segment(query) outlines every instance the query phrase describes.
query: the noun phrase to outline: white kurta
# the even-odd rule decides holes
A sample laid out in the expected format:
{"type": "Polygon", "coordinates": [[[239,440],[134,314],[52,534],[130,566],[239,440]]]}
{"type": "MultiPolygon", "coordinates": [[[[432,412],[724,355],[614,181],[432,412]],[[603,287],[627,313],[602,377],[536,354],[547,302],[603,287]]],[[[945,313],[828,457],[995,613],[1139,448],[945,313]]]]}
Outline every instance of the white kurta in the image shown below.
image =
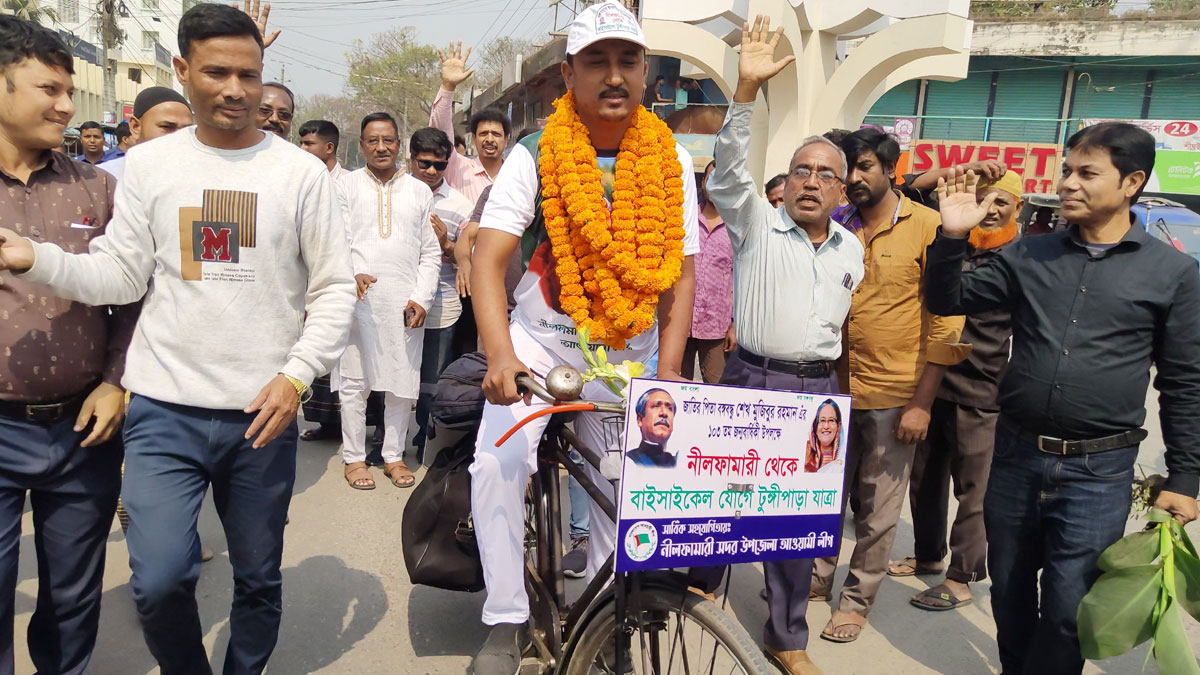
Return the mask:
{"type": "Polygon", "coordinates": [[[366,298],[356,304],[347,347],[332,376],[332,388],[340,390],[343,378],[365,380],[368,390],[391,392],[397,396],[415,399],[419,393],[419,377],[424,329],[409,329],[404,324],[404,311],[409,299],[429,310],[436,292],[441,261],[441,250],[431,225],[432,195],[427,185],[401,171],[384,185],[366,168],[345,174],[337,180],[337,192],[350,245],[354,273],[374,276],[378,279],[368,290],[366,298]]]}

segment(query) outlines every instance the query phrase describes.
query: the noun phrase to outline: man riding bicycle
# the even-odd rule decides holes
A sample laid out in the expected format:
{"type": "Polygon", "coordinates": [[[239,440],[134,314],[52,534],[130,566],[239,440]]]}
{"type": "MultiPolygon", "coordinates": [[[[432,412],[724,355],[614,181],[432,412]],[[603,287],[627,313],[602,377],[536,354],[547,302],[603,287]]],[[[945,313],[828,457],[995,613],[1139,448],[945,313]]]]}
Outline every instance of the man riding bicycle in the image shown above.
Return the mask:
{"type": "MultiPolygon", "coordinates": [[[[581,12],[570,25],[562,73],[567,90],[543,131],[524,138],[503,165],[483,215],[473,257],[472,284],[475,313],[489,363],[483,387],[488,400],[479,429],[475,460],[471,467],[473,516],[488,592],[482,620],[494,628],[471,665],[477,675],[511,675],[518,671],[522,654],[529,644],[529,601],[523,583],[524,491],[536,464],[536,447],[549,418],[534,420],[498,448],[495,442],[519,421],[550,404],[519,394],[515,378],[520,372],[542,377],[557,364],[586,369],[576,331],[583,327],[610,351],[609,360],[648,361],[658,352],[658,379],[678,379],[691,316],[694,285],[692,257],[698,250],[696,192],[691,158],[658,118],[641,107],[647,72],[645,37],[635,17],[617,2],[604,2],[581,12]],[[517,304],[509,323],[503,280],[506,266],[519,245],[527,269],[515,293],[517,304]]],[[[612,552],[616,526],[593,502],[587,573],[591,578],[612,552]]],[[[577,434],[592,449],[609,451],[599,414],[584,414],[575,422],[577,434]]],[[[585,387],[583,398],[615,401],[615,395],[596,380],[585,387]]],[[[611,484],[589,466],[594,483],[611,491],[611,484]]]]}

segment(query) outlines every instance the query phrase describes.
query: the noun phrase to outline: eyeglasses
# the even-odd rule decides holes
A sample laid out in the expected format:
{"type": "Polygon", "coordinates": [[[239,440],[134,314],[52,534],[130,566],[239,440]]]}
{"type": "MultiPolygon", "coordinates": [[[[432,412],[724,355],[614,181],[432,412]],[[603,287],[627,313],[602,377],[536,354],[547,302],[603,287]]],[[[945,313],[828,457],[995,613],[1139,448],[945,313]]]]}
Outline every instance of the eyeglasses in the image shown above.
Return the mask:
{"type": "Polygon", "coordinates": [[[438,171],[444,171],[448,165],[448,161],[436,161],[421,159],[417,159],[416,162],[419,168],[423,170],[427,170],[432,167],[438,171]]]}
{"type": "MultiPolygon", "coordinates": [[[[820,170],[815,172],[820,183],[826,186],[829,186],[841,181],[840,177],[830,170],[820,170]]],[[[803,182],[807,180],[814,172],[808,167],[799,166],[791,171],[791,177],[803,182]]]]}
{"type": "Polygon", "coordinates": [[[264,106],[259,108],[259,114],[265,118],[269,118],[273,115],[283,122],[290,122],[293,118],[293,113],[283,110],[278,110],[264,106]]]}
{"type": "Polygon", "coordinates": [[[399,139],[395,137],[373,137],[363,139],[364,146],[373,147],[380,145],[391,146],[398,144],[399,139]]]}

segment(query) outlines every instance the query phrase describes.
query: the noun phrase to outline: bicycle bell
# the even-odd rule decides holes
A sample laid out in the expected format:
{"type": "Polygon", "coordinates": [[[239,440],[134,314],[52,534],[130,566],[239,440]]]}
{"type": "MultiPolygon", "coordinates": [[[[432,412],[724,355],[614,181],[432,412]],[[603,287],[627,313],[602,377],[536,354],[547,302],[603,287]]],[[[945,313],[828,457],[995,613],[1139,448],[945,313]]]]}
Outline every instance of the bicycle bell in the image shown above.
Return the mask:
{"type": "Polygon", "coordinates": [[[571,401],[579,399],[584,385],[581,375],[576,369],[565,365],[560,365],[551,369],[545,379],[546,390],[558,401],[571,401]]]}

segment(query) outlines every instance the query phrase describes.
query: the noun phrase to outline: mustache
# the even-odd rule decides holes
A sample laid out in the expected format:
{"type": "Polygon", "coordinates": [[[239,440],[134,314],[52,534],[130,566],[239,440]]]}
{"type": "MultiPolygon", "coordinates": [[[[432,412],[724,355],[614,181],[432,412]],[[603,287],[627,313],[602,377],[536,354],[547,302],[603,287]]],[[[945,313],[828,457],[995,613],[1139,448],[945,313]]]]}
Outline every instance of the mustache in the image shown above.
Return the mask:
{"type": "Polygon", "coordinates": [[[622,87],[608,87],[599,94],[599,98],[603,99],[610,95],[616,94],[617,95],[621,95],[627,98],[631,97],[628,90],[622,87]]]}
{"type": "Polygon", "coordinates": [[[653,426],[665,426],[669,427],[670,425],[669,421],[665,418],[661,418],[655,422],[653,426]]]}

